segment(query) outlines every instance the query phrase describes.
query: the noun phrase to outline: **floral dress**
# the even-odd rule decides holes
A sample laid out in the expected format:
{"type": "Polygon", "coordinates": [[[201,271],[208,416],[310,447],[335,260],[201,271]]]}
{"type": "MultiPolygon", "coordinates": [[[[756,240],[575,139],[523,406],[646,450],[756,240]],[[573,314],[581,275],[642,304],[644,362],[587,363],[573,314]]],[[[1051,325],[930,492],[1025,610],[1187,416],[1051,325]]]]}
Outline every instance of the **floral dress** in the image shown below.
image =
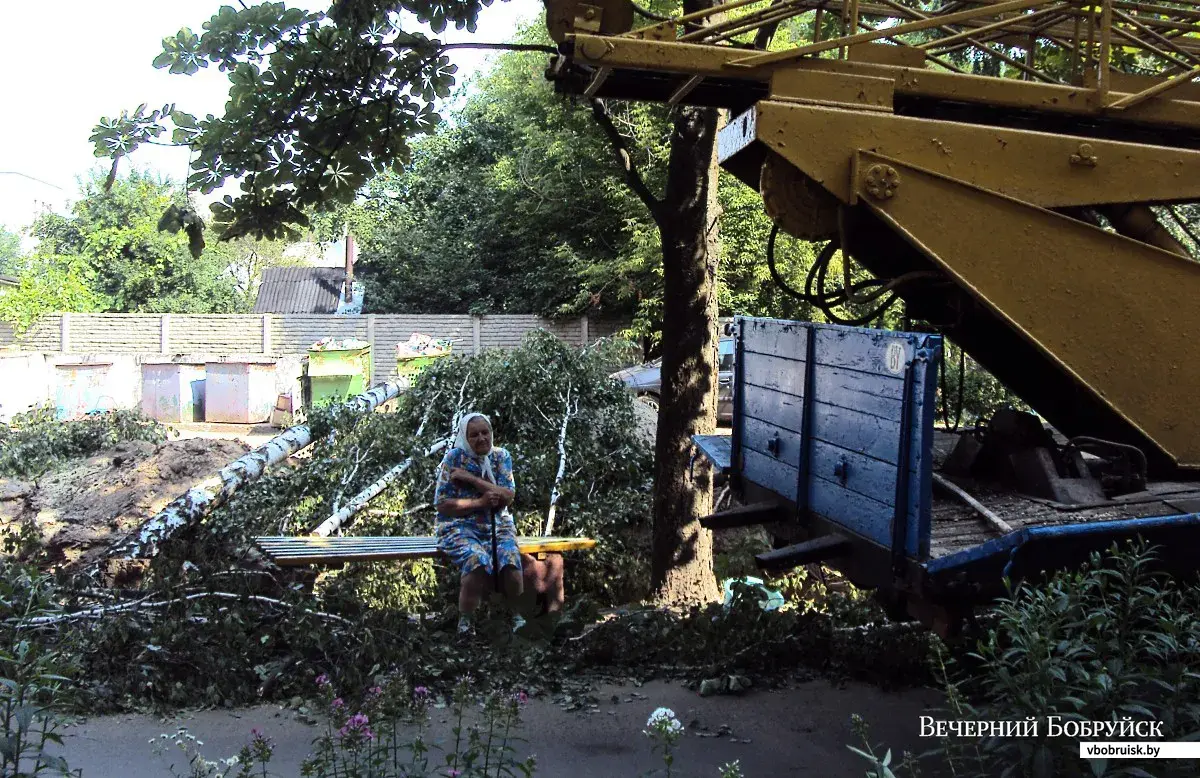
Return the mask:
{"type": "MultiPolygon", "coordinates": [[[[494,575],[491,538],[491,511],[483,509],[466,516],[446,516],[439,512],[436,532],[438,548],[457,566],[464,576],[481,566],[490,575],[494,575]]],[[[446,453],[439,468],[434,504],[446,499],[474,498],[480,495],[476,488],[451,481],[448,475],[453,468],[461,468],[483,479],[483,457],[456,447],[446,453]]],[[[510,566],[520,571],[521,565],[514,521],[507,507],[496,510],[496,529],[497,551],[501,569],[510,566]]],[[[496,485],[515,491],[511,456],[505,449],[493,448],[489,455],[496,485]]]]}

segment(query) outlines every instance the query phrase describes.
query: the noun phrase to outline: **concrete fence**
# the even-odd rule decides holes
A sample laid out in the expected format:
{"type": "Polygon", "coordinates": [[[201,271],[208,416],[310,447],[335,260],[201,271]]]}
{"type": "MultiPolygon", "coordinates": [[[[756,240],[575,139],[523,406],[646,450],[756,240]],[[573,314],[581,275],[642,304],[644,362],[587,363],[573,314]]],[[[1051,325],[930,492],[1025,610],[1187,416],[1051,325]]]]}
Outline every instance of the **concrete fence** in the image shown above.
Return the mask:
{"type": "Polygon", "coordinates": [[[18,339],[8,327],[0,324],[0,421],[41,402],[79,393],[72,386],[86,379],[108,407],[137,407],[141,400],[141,364],[160,362],[195,363],[268,359],[275,362],[279,393],[295,392],[301,358],[315,341],[325,337],[361,339],[372,344],[376,382],[395,372],[395,347],[416,332],[436,338],[452,339],[455,353],[475,354],[490,348],[516,348],[532,330],[545,329],[571,345],[586,345],[620,331],[625,325],[617,320],[584,317],[554,320],[531,315],[369,315],[355,316],[272,314],[256,315],[104,314],[67,313],[44,317],[18,339]]]}

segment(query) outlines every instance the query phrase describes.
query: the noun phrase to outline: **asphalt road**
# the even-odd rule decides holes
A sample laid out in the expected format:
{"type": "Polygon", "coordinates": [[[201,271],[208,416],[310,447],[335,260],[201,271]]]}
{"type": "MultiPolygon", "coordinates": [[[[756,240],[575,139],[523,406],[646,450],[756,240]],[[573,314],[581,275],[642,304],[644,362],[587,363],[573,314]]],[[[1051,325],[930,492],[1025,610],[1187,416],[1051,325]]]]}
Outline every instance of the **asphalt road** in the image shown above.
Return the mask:
{"type": "MultiPolygon", "coordinates": [[[[659,706],[670,707],[689,729],[679,745],[673,776],[717,778],[720,765],[738,759],[746,778],[782,777],[835,778],[862,776],[868,764],[846,749],[853,741],[849,720],[857,712],[871,724],[873,740],[899,750],[919,751],[930,745],[919,740],[919,716],[938,702],[937,694],[927,689],[894,693],[859,684],[836,686],[822,680],[779,691],[751,691],[739,697],[702,697],[674,683],[656,682],[641,686],[605,686],[593,692],[599,706],[590,711],[570,711],[549,699],[531,699],[525,709],[520,753],[537,755],[538,776],[580,778],[635,777],[662,765],[643,732],[648,715],[659,706]]],[[[196,712],[169,719],[139,715],[97,717],[66,728],[64,751],[72,768],[81,768],[86,778],[158,778],[172,774],[189,774],[179,750],[155,757],[149,741],[182,725],[204,743],[203,753],[210,760],[234,755],[256,727],[273,739],[276,749],[270,770],[274,776],[300,776],[300,767],[320,729],[297,720],[295,713],[275,705],[250,709],[196,712]]],[[[434,739],[450,734],[444,711],[434,710],[434,739]]]]}

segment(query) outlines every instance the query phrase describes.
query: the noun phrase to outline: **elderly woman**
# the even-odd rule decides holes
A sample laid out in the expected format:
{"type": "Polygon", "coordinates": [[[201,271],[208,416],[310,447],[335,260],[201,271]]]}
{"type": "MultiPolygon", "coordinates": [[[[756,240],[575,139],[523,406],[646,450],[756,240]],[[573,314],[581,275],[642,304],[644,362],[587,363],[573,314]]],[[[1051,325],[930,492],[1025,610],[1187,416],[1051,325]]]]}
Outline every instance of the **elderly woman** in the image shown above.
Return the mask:
{"type": "MultiPolygon", "coordinates": [[[[504,594],[511,602],[523,592],[522,565],[513,518],[508,509],[516,495],[511,456],[505,449],[494,447],[490,420],[482,414],[472,413],[461,418],[455,444],[445,455],[439,468],[435,500],[438,514],[437,533],[438,548],[459,568],[461,575],[459,598],[460,618],[458,628],[460,633],[469,633],[472,628],[471,618],[497,570],[504,594]]],[[[524,622],[518,614],[515,627],[519,628],[524,622]]]]}

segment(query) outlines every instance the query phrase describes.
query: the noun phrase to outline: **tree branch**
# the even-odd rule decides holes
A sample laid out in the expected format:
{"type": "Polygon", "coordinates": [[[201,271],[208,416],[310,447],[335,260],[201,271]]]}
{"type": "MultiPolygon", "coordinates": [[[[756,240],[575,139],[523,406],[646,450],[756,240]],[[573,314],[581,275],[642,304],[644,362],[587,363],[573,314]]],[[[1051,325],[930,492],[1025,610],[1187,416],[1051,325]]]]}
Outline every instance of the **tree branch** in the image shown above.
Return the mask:
{"type": "Polygon", "coordinates": [[[601,100],[593,98],[591,104],[593,117],[600,126],[612,145],[615,157],[623,172],[628,185],[647,207],[656,224],[661,228],[661,202],[652,193],[642,177],[630,152],[626,139],[615,126],[613,118],[601,100]]]}

